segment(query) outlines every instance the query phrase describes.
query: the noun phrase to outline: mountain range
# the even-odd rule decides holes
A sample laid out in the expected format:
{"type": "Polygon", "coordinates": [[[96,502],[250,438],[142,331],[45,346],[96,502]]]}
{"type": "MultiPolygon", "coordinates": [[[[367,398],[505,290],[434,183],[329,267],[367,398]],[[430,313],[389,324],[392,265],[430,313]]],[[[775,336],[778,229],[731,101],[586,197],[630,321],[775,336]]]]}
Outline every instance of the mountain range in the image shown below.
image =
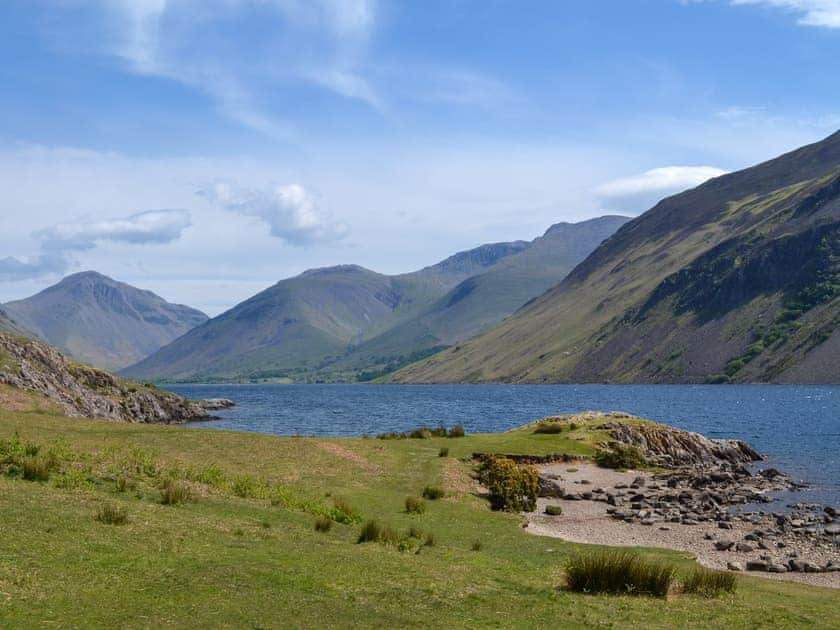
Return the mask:
{"type": "Polygon", "coordinates": [[[526,302],[558,283],[571,269],[629,218],[610,215],[575,224],[563,223],[553,226],[536,240],[489,244],[454,255],[439,263],[411,273],[388,276],[352,264],[313,270],[280,282],[201,325],[121,373],[134,378],[195,381],[282,378],[293,380],[351,380],[372,378],[469,337],[505,318],[526,302]]]}
{"type": "Polygon", "coordinates": [[[199,311],[185,306],[170,303],[150,291],[141,290],[92,271],[87,271],[66,277],[58,283],[29,298],[4,304],[2,308],[18,329],[23,329],[67,353],[78,361],[111,370],[125,367],[145,357],[206,320],[207,316],[199,311]]]}
{"type": "Polygon", "coordinates": [[[751,168],[717,177],[691,190],[669,197],[618,230],[570,273],[562,282],[497,326],[472,339],[402,369],[390,379],[395,382],[777,382],[812,383],[840,381],[840,151],[840,131],[825,139],[751,168]]]}

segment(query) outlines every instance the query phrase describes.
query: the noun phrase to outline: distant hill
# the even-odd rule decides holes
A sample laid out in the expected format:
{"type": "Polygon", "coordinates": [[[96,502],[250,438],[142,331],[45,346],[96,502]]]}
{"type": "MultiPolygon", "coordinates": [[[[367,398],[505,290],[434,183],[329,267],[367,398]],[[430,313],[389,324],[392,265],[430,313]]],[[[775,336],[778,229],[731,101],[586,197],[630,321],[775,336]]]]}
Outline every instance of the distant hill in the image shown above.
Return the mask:
{"type": "Polygon", "coordinates": [[[8,333],[14,335],[25,335],[26,333],[11,317],[11,316],[0,307],[0,332],[8,333]]]}
{"type": "Polygon", "coordinates": [[[398,382],[790,382],[803,383],[840,382],[840,147],[840,131],[826,139],[751,168],[715,178],[694,189],[666,199],[620,229],[571,272],[563,282],[497,326],[474,339],[401,370],[392,379],[398,382]]]}
{"type": "Polygon", "coordinates": [[[115,370],[137,362],[206,320],[207,316],[195,309],[170,303],[150,291],[141,290],[92,271],[88,271],[68,276],[55,285],[31,297],[5,304],[3,308],[17,324],[80,361],[106,369],[115,370]]]}
{"type": "Polygon", "coordinates": [[[578,224],[560,224],[535,241],[488,244],[454,255],[441,262],[412,273],[388,276],[353,265],[316,269],[282,281],[192,331],[122,373],[137,378],[169,380],[237,380],[284,377],[293,380],[353,380],[365,373],[373,375],[468,336],[499,320],[561,280],[571,268],[627,219],[620,217],[607,217],[578,224]]]}

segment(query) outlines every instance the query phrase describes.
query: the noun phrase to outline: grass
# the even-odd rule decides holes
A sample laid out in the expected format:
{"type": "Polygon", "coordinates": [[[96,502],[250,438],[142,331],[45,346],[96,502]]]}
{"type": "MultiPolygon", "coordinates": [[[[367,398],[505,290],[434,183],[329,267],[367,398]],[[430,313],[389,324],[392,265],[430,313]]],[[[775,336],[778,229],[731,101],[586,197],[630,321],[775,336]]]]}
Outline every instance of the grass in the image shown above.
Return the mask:
{"type": "Polygon", "coordinates": [[[703,567],[697,567],[683,580],[682,589],[684,593],[696,594],[709,598],[717,597],[724,594],[730,594],[735,593],[737,586],[737,580],[735,575],[730,572],[717,571],[703,567]]]}
{"type": "Polygon", "coordinates": [[[425,486],[422,493],[423,498],[430,500],[439,500],[445,496],[445,492],[442,487],[436,486],[425,486]]]}
{"type": "MultiPolygon", "coordinates": [[[[0,473],[8,467],[6,445],[19,433],[18,458],[25,444],[39,447],[38,457],[56,454],[55,476],[76,466],[93,482],[89,488],[67,489],[0,474],[0,529],[15,536],[0,554],[0,618],[2,627],[282,627],[290,624],[305,627],[543,627],[547,625],[658,628],[832,627],[840,625],[837,591],[737,574],[738,591],[719,600],[677,593],[668,598],[586,595],[556,588],[562,584],[565,561],[590,548],[527,533],[518,514],[490,511],[487,500],[472,493],[472,452],[523,453],[594,452],[598,437],[579,442],[560,435],[533,435],[533,428],[498,434],[471,434],[462,439],[394,440],[290,438],[169,426],[132,425],[63,418],[47,414],[0,411],[0,473]],[[405,499],[427,485],[441,487],[448,494],[421,517],[403,512],[405,499]],[[346,501],[363,520],[345,525],[333,521],[328,535],[315,530],[314,521],[335,507],[333,497],[346,501]],[[172,477],[194,489],[196,499],[176,509],[160,504],[162,481],[172,477]],[[362,526],[371,518],[393,530],[395,544],[356,544],[362,526]],[[233,493],[230,483],[244,474],[272,489],[268,496],[244,498],[233,493]],[[122,526],[105,526],[93,517],[104,503],[124,506],[130,520],[122,526]],[[132,489],[116,495],[113,487],[118,474],[125,475],[132,489]],[[449,459],[435,456],[444,442],[452,451],[449,459]],[[215,465],[205,482],[194,479],[215,465]],[[433,533],[434,546],[425,546],[427,533],[433,533]]],[[[697,565],[683,554],[647,548],[638,552],[643,559],[676,564],[680,575],[689,575],[697,565]]]]}
{"type": "Polygon", "coordinates": [[[567,586],[570,590],[582,593],[597,594],[605,593],[610,594],[645,595],[664,597],[668,594],[676,572],[675,566],[670,563],[648,560],[633,552],[608,550],[587,553],[575,556],[568,560],[565,567],[567,586]]]}
{"type": "Polygon", "coordinates": [[[107,503],[101,506],[96,516],[96,520],[104,524],[115,525],[125,525],[128,521],[128,516],[125,508],[111,503],[107,503]]]}
{"type": "Polygon", "coordinates": [[[193,498],[191,489],[187,484],[182,481],[169,479],[164,482],[161,491],[160,504],[170,506],[183,504],[189,502],[193,498]]]}
{"type": "Polygon", "coordinates": [[[421,499],[410,496],[405,499],[405,509],[406,513],[415,514],[421,514],[425,513],[426,509],[426,503],[421,499]]]}
{"type": "Polygon", "coordinates": [[[319,532],[324,533],[328,532],[332,529],[333,520],[330,518],[325,516],[321,516],[315,519],[314,529],[319,532]]]}
{"type": "Polygon", "coordinates": [[[534,430],[534,434],[558,434],[563,432],[564,425],[558,422],[548,422],[539,424],[534,430]]]}
{"type": "Polygon", "coordinates": [[[545,514],[553,516],[557,516],[562,515],[563,511],[561,506],[553,505],[547,505],[544,510],[545,514]]]}

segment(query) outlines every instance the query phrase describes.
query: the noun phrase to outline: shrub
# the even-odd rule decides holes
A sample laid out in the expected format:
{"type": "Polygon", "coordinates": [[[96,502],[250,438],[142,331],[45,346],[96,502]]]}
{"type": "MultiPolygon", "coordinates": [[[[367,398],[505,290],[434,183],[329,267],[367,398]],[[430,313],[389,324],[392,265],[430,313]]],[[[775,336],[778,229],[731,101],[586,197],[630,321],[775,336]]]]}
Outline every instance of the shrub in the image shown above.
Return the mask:
{"type": "Polygon", "coordinates": [[[20,461],[21,472],[23,480],[36,481],[47,481],[49,478],[51,465],[46,459],[36,456],[24,456],[20,461]]]}
{"type": "Polygon", "coordinates": [[[569,430],[572,431],[578,430],[579,426],[577,423],[573,422],[571,422],[569,426],[569,430]]]}
{"type": "Polygon", "coordinates": [[[122,525],[128,523],[128,518],[126,510],[123,507],[112,504],[106,504],[101,506],[96,516],[96,520],[104,524],[117,525],[122,525]]]}
{"type": "Polygon", "coordinates": [[[555,505],[547,505],[545,508],[545,514],[553,516],[557,516],[562,515],[562,507],[555,505]]]}
{"type": "Polygon", "coordinates": [[[458,438],[463,437],[466,435],[464,427],[461,425],[455,425],[448,431],[447,437],[452,438],[458,438]]]}
{"type": "Polygon", "coordinates": [[[493,510],[522,511],[534,511],[539,490],[539,483],[537,469],[533,466],[517,466],[515,462],[508,458],[500,457],[489,457],[483,463],[479,472],[479,478],[482,484],[488,488],[491,506],[493,510]]]}
{"type": "Polygon", "coordinates": [[[408,437],[414,439],[428,439],[434,436],[432,430],[426,427],[420,427],[410,432],[408,437]]]}
{"type": "Polygon", "coordinates": [[[444,447],[440,449],[438,453],[438,457],[448,457],[449,453],[449,449],[448,447],[444,447]]]}
{"type": "Polygon", "coordinates": [[[558,422],[549,422],[545,423],[538,424],[533,433],[536,434],[560,434],[563,430],[563,425],[558,422]]]}
{"type": "Polygon", "coordinates": [[[316,531],[323,533],[330,531],[333,521],[330,517],[322,516],[316,519],[315,522],[314,527],[316,531]]]}
{"type": "Polygon", "coordinates": [[[607,593],[641,595],[666,596],[672,583],[675,571],[673,565],[646,560],[634,553],[622,551],[599,551],[570,558],[566,565],[566,576],[568,588],[573,591],[588,593],[607,593]]]}
{"type": "Polygon", "coordinates": [[[426,486],[423,490],[422,494],[423,498],[430,500],[437,500],[443,498],[445,494],[444,490],[438,486],[426,486]]]}
{"type": "Polygon", "coordinates": [[[361,516],[355,511],[345,499],[339,497],[333,498],[333,507],[330,511],[329,516],[333,521],[345,524],[349,524],[357,522],[361,520],[361,516]]]}
{"type": "Polygon", "coordinates": [[[696,594],[710,598],[719,596],[724,593],[734,593],[736,589],[737,583],[736,577],[731,573],[720,571],[711,570],[704,567],[698,567],[686,578],[683,584],[683,592],[696,594]]]}
{"type": "Polygon", "coordinates": [[[265,493],[265,488],[260,482],[247,475],[244,475],[237,478],[233,483],[232,490],[236,496],[243,498],[255,498],[263,496],[265,493]]]}
{"type": "Polygon", "coordinates": [[[164,484],[162,488],[161,504],[166,505],[177,505],[185,503],[192,499],[192,493],[189,486],[182,481],[169,479],[164,484]]]}
{"type": "Polygon", "coordinates": [[[405,511],[408,513],[419,514],[423,514],[426,510],[426,505],[424,501],[414,497],[410,496],[405,499],[405,511]]]}
{"type": "Polygon", "coordinates": [[[119,475],[115,480],[115,491],[119,493],[123,493],[130,489],[130,483],[129,479],[125,476],[119,475]]]}
{"type": "Polygon", "coordinates": [[[626,469],[634,469],[642,467],[646,464],[645,458],[637,447],[630,445],[613,444],[610,449],[599,449],[595,454],[594,459],[598,466],[615,469],[623,468],[626,469]]]}
{"type": "Polygon", "coordinates": [[[479,541],[474,541],[471,546],[471,550],[475,552],[481,551],[481,550],[483,546],[481,542],[479,541]]]}

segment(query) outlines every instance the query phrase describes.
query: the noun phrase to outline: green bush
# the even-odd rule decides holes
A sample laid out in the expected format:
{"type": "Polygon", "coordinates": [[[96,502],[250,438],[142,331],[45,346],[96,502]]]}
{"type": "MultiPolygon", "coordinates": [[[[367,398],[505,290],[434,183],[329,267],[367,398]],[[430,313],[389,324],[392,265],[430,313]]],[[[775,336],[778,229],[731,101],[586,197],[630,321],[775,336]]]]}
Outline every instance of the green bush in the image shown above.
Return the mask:
{"type": "Polygon", "coordinates": [[[736,577],[732,573],[708,569],[704,567],[698,567],[683,581],[683,592],[687,593],[696,594],[710,598],[719,596],[724,593],[733,593],[736,591],[737,583],[736,577]]]}
{"type": "Polygon", "coordinates": [[[440,449],[438,453],[438,457],[448,457],[449,453],[449,449],[448,447],[444,447],[440,449]]]}
{"type": "Polygon", "coordinates": [[[421,427],[411,431],[408,437],[414,439],[428,439],[434,436],[432,430],[426,427],[421,427]]]}
{"type": "Polygon", "coordinates": [[[637,469],[646,465],[646,461],[642,453],[637,447],[630,445],[613,444],[609,449],[600,449],[595,453],[594,458],[597,465],[604,468],[621,469],[637,469]]]}
{"type": "Polygon", "coordinates": [[[555,505],[547,505],[545,508],[545,514],[553,516],[557,516],[562,515],[562,507],[555,505]]]}
{"type": "Polygon", "coordinates": [[[598,551],[571,557],[566,564],[566,578],[568,588],[573,591],[587,593],[604,593],[659,596],[664,598],[669,590],[675,574],[674,565],[646,560],[634,553],[623,551],[598,551]]]}
{"type": "Polygon", "coordinates": [[[187,502],[192,499],[192,493],[190,487],[182,481],[178,480],[169,479],[164,482],[162,489],[161,504],[166,505],[179,505],[187,502]]]}
{"type": "Polygon", "coordinates": [[[449,431],[447,437],[452,438],[458,438],[463,437],[466,435],[464,427],[461,425],[454,425],[449,431]]]}
{"type": "Polygon", "coordinates": [[[330,511],[329,516],[333,521],[344,524],[352,524],[361,520],[361,515],[343,498],[337,497],[333,499],[333,507],[330,511]]]}
{"type": "Polygon", "coordinates": [[[266,487],[260,482],[247,475],[243,475],[235,479],[231,488],[235,495],[242,498],[258,498],[266,495],[266,487]]]}
{"type": "Polygon", "coordinates": [[[443,498],[445,494],[444,490],[438,486],[426,486],[423,490],[422,494],[423,498],[430,500],[437,500],[443,498]]]}
{"type": "Polygon", "coordinates": [[[405,511],[408,513],[419,514],[423,514],[426,510],[426,503],[421,499],[410,496],[405,499],[405,511]]]}
{"type": "Polygon", "coordinates": [[[536,434],[558,434],[562,432],[564,427],[562,423],[556,422],[548,422],[544,423],[539,423],[532,433],[536,434]]]}
{"type": "Polygon", "coordinates": [[[490,457],[485,459],[479,471],[479,478],[481,482],[489,491],[489,497],[492,509],[516,512],[522,511],[531,512],[536,509],[536,502],[539,490],[539,483],[537,469],[533,466],[518,466],[512,459],[501,457],[490,457]]]}
{"type": "Polygon", "coordinates": [[[117,525],[122,525],[128,523],[128,518],[126,510],[123,507],[112,504],[106,504],[101,506],[96,516],[96,520],[104,524],[117,525]]]}
{"type": "Polygon", "coordinates": [[[316,519],[315,522],[314,527],[316,531],[323,533],[330,531],[333,521],[330,517],[322,516],[316,519]]]}

